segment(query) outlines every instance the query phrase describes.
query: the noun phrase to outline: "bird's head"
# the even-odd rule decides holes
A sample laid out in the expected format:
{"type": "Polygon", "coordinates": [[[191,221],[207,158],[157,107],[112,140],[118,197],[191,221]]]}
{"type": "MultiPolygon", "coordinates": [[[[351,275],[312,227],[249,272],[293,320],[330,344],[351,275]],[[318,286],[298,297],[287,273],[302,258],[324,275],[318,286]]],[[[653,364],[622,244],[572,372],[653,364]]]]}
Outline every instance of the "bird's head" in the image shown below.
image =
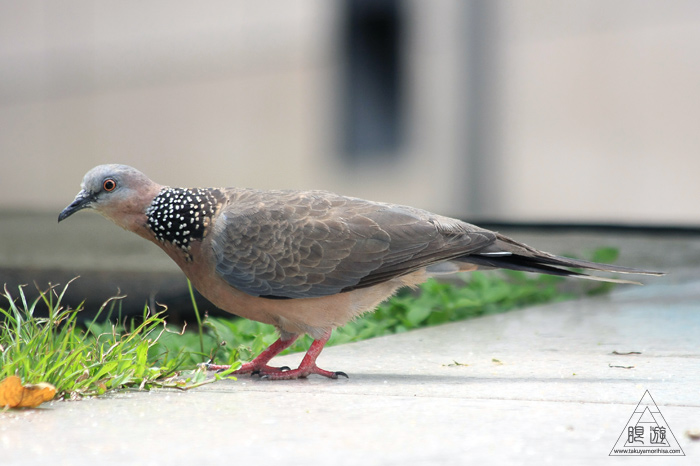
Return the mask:
{"type": "Polygon", "coordinates": [[[134,230],[139,217],[144,215],[145,211],[162,187],[151,180],[141,172],[129,166],[116,164],[97,166],[86,173],[81,184],[81,190],[77,195],[74,201],[59,214],[58,221],[60,222],[80,210],[89,208],[94,210],[123,227],[130,230],[134,230]]]}

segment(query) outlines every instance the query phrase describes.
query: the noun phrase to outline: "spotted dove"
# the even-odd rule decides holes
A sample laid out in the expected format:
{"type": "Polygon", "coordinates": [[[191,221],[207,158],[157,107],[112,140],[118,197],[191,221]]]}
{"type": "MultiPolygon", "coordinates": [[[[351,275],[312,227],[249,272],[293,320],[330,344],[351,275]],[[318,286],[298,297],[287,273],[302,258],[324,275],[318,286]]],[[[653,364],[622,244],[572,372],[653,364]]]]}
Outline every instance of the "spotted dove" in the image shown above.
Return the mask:
{"type": "MultiPolygon", "coordinates": [[[[271,379],[293,379],[315,374],[335,378],[345,373],[323,370],[316,365],[316,359],[335,328],[373,309],[403,286],[414,286],[435,275],[480,269],[502,268],[556,275],[622,282],[626,280],[592,276],[565,268],[655,275],[659,273],[560,257],[530,247],[502,235],[459,220],[438,215],[412,207],[369,201],[322,191],[262,190],[235,188],[176,188],[159,185],[134,168],[123,165],[100,165],[86,173],[77,197],[58,217],[59,222],[82,209],[91,208],[120,226],[157,244],[175,261],[196,288],[215,305],[238,316],[273,325],[279,330],[280,338],[252,361],[243,365],[236,373],[256,373],[271,379]],[[314,341],[297,369],[278,368],[267,365],[271,359],[305,333],[313,337],[314,341]]],[[[226,367],[211,365],[212,370],[226,367]]]]}

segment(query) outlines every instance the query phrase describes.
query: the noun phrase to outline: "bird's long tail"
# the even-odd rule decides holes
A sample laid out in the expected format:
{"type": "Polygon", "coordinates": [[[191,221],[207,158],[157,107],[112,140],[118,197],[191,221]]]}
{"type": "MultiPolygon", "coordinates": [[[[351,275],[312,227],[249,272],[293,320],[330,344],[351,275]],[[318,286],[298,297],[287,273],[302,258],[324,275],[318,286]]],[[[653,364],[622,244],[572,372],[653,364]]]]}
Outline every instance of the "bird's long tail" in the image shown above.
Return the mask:
{"type": "Polygon", "coordinates": [[[481,251],[455,259],[459,261],[477,265],[481,268],[500,268],[553,275],[573,277],[606,282],[640,284],[636,281],[592,275],[576,270],[569,270],[569,268],[606,272],[610,273],[635,274],[658,276],[666,273],[600,263],[558,256],[536,249],[499,234],[497,241],[481,251]]]}

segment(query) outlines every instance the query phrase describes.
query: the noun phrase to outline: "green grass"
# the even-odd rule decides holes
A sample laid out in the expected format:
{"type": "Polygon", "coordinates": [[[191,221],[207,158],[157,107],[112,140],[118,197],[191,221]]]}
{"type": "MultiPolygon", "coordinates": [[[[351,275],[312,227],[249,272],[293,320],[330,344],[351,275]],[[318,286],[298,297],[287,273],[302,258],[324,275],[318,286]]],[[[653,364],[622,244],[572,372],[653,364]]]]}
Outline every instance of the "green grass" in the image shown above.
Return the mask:
{"type": "MultiPolygon", "coordinates": [[[[240,360],[250,360],[278,337],[272,326],[243,319],[207,317],[203,319],[194,299],[193,304],[198,325],[194,332],[169,328],[163,312],[154,313],[145,306],[142,318],[126,322],[119,320],[93,321],[84,328],[76,324],[78,311],[62,308],[61,303],[65,288],[59,292],[54,286],[32,302],[28,302],[21,287],[14,295],[5,288],[4,294],[10,304],[8,309],[1,309],[0,330],[0,381],[11,374],[19,375],[25,383],[49,382],[56,386],[59,398],[72,398],[97,395],[116,389],[149,389],[153,387],[189,388],[230,376],[228,372],[209,377],[197,364],[213,359],[218,363],[238,366],[240,360]],[[39,301],[45,302],[50,311],[47,318],[35,317],[34,311],[39,301]]],[[[462,281],[440,282],[432,279],[422,285],[419,292],[405,290],[370,313],[334,331],[330,345],[355,341],[500,312],[531,305],[574,298],[586,294],[595,294],[609,291],[612,284],[581,281],[572,289],[569,281],[556,277],[505,271],[500,273],[470,273],[462,281]]],[[[618,252],[610,248],[596,250],[591,260],[613,263],[618,252]]],[[[298,340],[288,351],[305,351],[311,342],[309,336],[298,340]]],[[[110,299],[98,312],[110,314],[116,301],[110,299]]]]}
{"type": "MultiPolygon", "coordinates": [[[[22,287],[14,297],[5,287],[4,295],[10,303],[8,309],[0,309],[3,318],[0,322],[0,380],[11,375],[19,375],[25,383],[49,382],[57,388],[57,398],[77,398],[102,394],[110,390],[127,388],[148,389],[156,386],[180,388],[193,386],[208,382],[204,370],[196,370],[182,378],[180,371],[192,357],[186,347],[173,351],[163,351],[158,344],[159,339],[170,333],[162,313],[151,314],[146,307],[140,323],[132,321],[128,324],[92,322],[86,329],[77,325],[77,311],[61,308],[61,302],[67,286],[59,293],[54,287],[43,293],[32,302],[28,302],[22,287]],[[35,317],[34,312],[40,300],[45,302],[49,310],[49,317],[35,317]]],[[[109,301],[99,310],[104,312],[109,301]]],[[[218,379],[228,374],[217,374],[218,379]]]]}

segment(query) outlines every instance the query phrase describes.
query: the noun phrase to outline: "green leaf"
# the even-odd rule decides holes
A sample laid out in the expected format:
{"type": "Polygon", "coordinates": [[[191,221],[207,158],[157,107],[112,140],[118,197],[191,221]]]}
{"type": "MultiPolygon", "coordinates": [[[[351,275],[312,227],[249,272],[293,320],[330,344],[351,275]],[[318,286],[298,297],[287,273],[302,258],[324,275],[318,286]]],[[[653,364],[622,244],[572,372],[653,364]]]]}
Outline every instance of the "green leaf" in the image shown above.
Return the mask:
{"type": "Polygon", "coordinates": [[[406,314],[406,318],[409,323],[415,327],[417,327],[431,314],[432,308],[427,305],[415,305],[410,308],[406,314]]]}
{"type": "Polygon", "coordinates": [[[591,259],[593,262],[608,263],[613,263],[617,261],[619,254],[619,249],[612,247],[602,247],[593,251],[591,259]]]}

